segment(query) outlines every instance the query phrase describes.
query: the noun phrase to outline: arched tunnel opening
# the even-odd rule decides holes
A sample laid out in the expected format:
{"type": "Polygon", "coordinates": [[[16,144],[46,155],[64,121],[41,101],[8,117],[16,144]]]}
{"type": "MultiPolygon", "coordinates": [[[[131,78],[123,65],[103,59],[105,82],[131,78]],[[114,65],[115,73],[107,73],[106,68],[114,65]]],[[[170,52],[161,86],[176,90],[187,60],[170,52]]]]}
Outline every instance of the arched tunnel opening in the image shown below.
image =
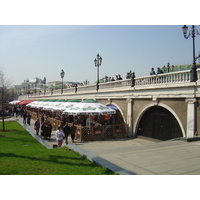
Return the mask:
{"type": "Polygon", "coordinates": [[[180,126],[178,122],[172,113],[166,109],[162,107],[158,106],[153,106],[146,111],[141,118],[137,131],[137,135],[164,141],[167,140],[178,138],[183,136],[180,126]]]}

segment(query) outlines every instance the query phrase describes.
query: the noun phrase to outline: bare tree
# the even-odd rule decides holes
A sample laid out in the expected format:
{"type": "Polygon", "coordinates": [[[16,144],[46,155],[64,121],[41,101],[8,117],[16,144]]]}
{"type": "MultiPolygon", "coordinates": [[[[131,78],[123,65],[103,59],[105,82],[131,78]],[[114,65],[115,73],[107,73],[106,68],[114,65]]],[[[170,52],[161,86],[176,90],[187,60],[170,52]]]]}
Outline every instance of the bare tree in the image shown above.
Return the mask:
{"type": "Polygon", "coordinates": [[[10,85],[10,81],[6,79],[4,72],[2,68],[0,68],[0,104],[2,116],[2,130],[5,131],[5,123],[4,121],[5,117],[4,119],[5,113],[5,106],[8,102],[9,96],[8,88],[10,85]]]}

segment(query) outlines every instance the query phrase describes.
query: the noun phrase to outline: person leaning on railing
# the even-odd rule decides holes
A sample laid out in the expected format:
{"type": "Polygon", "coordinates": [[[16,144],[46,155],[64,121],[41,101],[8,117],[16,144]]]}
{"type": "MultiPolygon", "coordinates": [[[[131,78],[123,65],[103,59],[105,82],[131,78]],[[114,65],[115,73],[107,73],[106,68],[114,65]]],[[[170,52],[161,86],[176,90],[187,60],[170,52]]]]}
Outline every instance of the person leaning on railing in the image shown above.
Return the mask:
{"type": "Polygon", "coordinates": [[[163,74],[163,72],[158,66],[157,70],[157,74],[163,74]]]}
{"type": "Polygon", "coordinates": [[[150,75],[156,75],[155,70],[154,72],[154,68],[151,68],[150,75]]]}

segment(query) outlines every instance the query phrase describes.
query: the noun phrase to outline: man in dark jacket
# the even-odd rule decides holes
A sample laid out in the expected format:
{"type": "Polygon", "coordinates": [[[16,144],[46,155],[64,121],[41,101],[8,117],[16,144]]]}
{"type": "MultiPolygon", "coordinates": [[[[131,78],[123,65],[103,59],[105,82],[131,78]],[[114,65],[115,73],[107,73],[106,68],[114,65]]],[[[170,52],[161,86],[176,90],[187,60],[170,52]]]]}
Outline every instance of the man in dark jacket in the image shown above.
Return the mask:
{"type": "Polygon", "coordinates": [[[66,146],[68,143],[68,135],[69,135],[71,130],[70,127],[69,128],[67,121],[63,128],[63,131],[65,135],[66,146]]]}
{"type": "Polygon", "coordinates": [[[26,124],[26,120],[27,116],[26,111],[23,115],[23,123],[26,124]]]}

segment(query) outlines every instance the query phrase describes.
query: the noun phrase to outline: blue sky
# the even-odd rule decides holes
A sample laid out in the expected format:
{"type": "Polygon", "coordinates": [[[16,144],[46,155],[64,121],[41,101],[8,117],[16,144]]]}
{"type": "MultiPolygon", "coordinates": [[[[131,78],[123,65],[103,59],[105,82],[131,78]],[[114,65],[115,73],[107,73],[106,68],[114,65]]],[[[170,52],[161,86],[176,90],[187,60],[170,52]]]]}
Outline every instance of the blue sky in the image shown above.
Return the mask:
{"type": "MultiPolygon", "coordinates": [[[[60,80],[60,72],[63,68],[65,72],[64,81],[77,81],[84,82],[87,78],[91,83],[96,81],[97,68],[94,65],[94,60],[98,52],[103,59],[100,69],[100,77],[107,75],[112,77],[119,73],[124,79],[127,71],[133,70],[137,77],[149,75],[150,67],[161,67],[169,63],[175,65],[192,63],[192,37],[187,40],[183,37],[182,30],[182,25],[126,25],[59,25],[40,26],[34,25],[21,25],[9,26],[0,25],[0,64],[3,68],[7,76],[12,79],[14,84],[20,84],[24,79],[37,77],[41,78],[46,77],[48,81],[60,80]]],[[[200,36],[196,36],[196,55],[200,50],[200,36]]],[[[196,27],[200,30],[199,26],[196,27]]]]}
{"type": "MultiPolygon", "coordinates": [[[[106,1],[102,0],[101,4],[96,1],[87,0],[83,2],[78,0],[62,5],[66,1],[58,0],[56,5],[51,1],[34,1],[34,3],[28,5],[27,1],[19,0],[18,2],[14,1],[6,1],[2,7],[0,14],[0,65],[4,70],[7,77],[11,79],[13,84],[19,84],[25,80],[37,77],[42,78],[46,77],[47,81],[61,80],[60,75],[61,70],[64,69],[65,73],[64,81],[77,81],[84,82],[86,79],[92,83],[96,81],[97,70],[93,63],[97,53],[99,53],[103,59],[100,69],[100,77],[109,76],[114,76],[120,73],[123,79],[130,70],[134,71],[137,77],[149,75],[150,69],[165,66],[169,61],[171,65],[187,64],[192,63],[192,37],[187,40],[183,37],[182,30],[182,25],[185,23],[191,24],[191,20],[187,19],[190,14],[178,15],[179,3],[176,7],[174,1],[172,2],[173,6],[170,5],[170,1],[159,3],[159,1],[141,1],[133,6],[129,0],[119,1],[106,1]],[[156,3],[157,7],[152,9],[150,6],[156,3]],[[27,10],[20,6],[20,3],[26,6],[27,10]],[[9,6],[12,2],[12,8],[9,6]],[[170,25],[172,24],[181,24],[179,25],[170,25]],[[178,16],[178,20],[174,16],[178,16]]],[[[182,10],[189,10],[193,9],[194,22],[199,20],[195,14],[198,7],[193,8],[191,4],[182,6],[182,10]]],[[[196,36],[196,55],[200,50],[200,36],[196,36]]],[[[197,27],[200,32],[200,26],[197,27]]]]}

